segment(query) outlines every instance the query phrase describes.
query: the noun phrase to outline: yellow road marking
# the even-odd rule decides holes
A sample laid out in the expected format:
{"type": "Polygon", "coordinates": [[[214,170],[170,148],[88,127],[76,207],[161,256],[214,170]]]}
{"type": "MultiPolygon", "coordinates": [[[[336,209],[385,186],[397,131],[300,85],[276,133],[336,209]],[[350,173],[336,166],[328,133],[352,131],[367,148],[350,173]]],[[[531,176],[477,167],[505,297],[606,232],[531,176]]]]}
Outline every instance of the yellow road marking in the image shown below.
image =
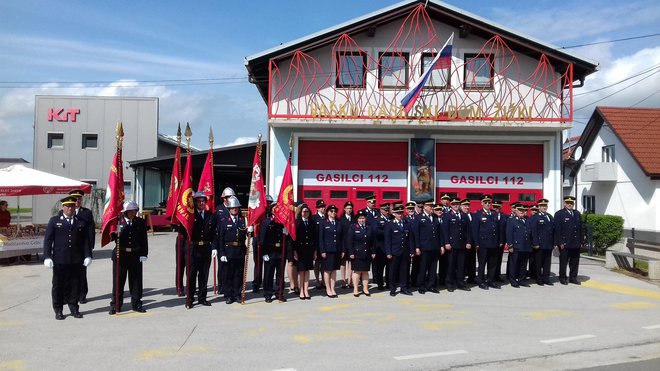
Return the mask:
{"type": "Polygon", "coordinates": [[[20,326],[22,323],[23,322],[13,321],[0,321],[0,328],[8,328],[20,326]]]}
{"type": "Polygon", "coordinates": [[[352,306],[352,304],[337,304],[335,305],[325,306],[318,308],[318,310],[323,311],[331,311],[333,310],[346,308],[352,306]]]}
{"type": "Polygon", "coordinates": [[[180,350],[177,348],[170,348],[154,349],[145,351],[139,354],[137,357],[138,360],[143,360],[148,361],[157,358],[165,358],[206,352],[206,347],[202,346],[186,346],[180,350]]]}
{"type": "Polygon", "coordinates": [[[529,312],[523,313],[527,316],[533,319],[539,320],[543,320],[552,318],[572,316],[574,312],[564,310],[550,309],[551,310],[546,310],[529,312]]]}
{"type": "Polygon", "coordinates": [[[0,370],[25,370],[26,368],[25,361],[21,360],[13,360],[9,361],[4,361],[0,362],[0,370]]]}
{"type": "Polygon", "coordinates": [[[603,291],[612,292],[625,295],[643,297],[643,298],[660,300],[660,291],[651,290],[635,288],[623,285],[611,283],[604,282],[600,281],[589,280],[582,282],[582,286],[594,289],[603,291]]]}
{"type": "Polygon", "coordinates": [[[313,334],[307,335],[295,335],[293,338],[294,342],[301,344],[308,344],[314,341],[320,342],[324,342],[328,340],[336,339],[355,338],[361,337],[363,336],[354,331],[350,330],[338,330],[340,331],[321,332],[313,334]]]}
{"type": "Polygon", "coordinates": [[[632,302],[622,303],[612,304],[611,306],[618,309],[629,310],[647,309],[656,307],[657,305],[654,303],[647,302],[641,301],[636,301],[632,302]]]}
{"type": "Polygon", "coordinates": [[[467,325],[470,323],[466,321],[458,320],[460,321],[454,321],[434,322],[430,322],[422,323],[422,327],[428,330],[435,331],[452,328],[462,327],[467,325]]]}

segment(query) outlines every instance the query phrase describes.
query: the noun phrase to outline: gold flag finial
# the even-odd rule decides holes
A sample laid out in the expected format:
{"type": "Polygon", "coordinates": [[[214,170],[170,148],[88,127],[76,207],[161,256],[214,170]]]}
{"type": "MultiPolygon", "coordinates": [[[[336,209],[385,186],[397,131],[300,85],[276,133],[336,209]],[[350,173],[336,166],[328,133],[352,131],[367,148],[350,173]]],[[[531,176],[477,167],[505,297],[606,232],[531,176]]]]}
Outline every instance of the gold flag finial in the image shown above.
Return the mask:
{"type": "Polygon", "coordinates": [[[181,125],[179,121],[177,132],[177,135],[176,135],[178,143],[182,142],[181,141],[181,135],[182,137],[181,129],[181,125]]]}
{"type": "Polygon", "coordinates": [[[118,139],[123,137],[124,135],[123,127],[122,122],[118,121],[116,125],[116,136],[118,139]]]}
{"type": "Polygon", "coordinates": [[[213,127],[210,127],[209,132],[209,143],[211,148],[213,147],[214,139],[212,128],[213,127]]]}
{"type": "Polygon", "coordinates": [[[190,142],[192,134],[189,123],[187,122],[186,124],[185,135],[187,143],[187,149],[189,153],[190,151],[190,142]]]}

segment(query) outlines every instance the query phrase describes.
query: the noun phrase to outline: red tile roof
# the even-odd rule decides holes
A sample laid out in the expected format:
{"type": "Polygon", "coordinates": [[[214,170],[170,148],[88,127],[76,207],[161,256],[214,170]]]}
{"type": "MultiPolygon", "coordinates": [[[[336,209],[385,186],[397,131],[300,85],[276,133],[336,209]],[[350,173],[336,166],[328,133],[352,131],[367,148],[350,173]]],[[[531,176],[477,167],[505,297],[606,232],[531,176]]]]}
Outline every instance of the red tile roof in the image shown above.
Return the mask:
{"type": "Polygon", "coordinates": [[[660,175],[660,108],[631,108],[609,107],[597,107],[596,110],[599,111],[604,120],[609,123],[613,130],[640,165],[643,171],[649,176],[660,175]]]}

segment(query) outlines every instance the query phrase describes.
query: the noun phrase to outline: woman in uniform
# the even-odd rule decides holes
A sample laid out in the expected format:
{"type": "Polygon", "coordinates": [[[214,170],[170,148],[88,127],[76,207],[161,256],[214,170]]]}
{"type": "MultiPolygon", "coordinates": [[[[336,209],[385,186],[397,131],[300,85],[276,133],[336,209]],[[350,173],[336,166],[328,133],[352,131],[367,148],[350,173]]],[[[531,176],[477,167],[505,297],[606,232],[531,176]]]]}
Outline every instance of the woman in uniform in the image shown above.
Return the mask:
{"type": "Polygon", "coordinates": [[[355,223],[355,215],[353,212],[353,203],[350,201],[345,201],[343,213],[339,219],[342,226],[344,250],[342,256],[340,270],[342,281],[341,289],[346,289],[353,285],[351,285],[351,275],[352,271],[351,262],[347,249],[348,247],[347,240],[349,227],[355,223]]]}
{"type": "Polygon", "coordinates": [[[342,232],[341,225],[336,217],[338,209],[335,205],[329,205],[326,210],[326,219],[322,221],[319,226],[319,251],[321,255],[321,264],[323,269],[324,279],[326,286],[326,293],[329,298],[336,298],[338,297],[335,291],[336,273],[340,266],[341,256],[343,249],[342,232]]]}
{"type": "Polygon", "coordinates": [[[296,265],[298,276],[298,281],[300,290],[299,295],[300,300],[311,299],[309,292],[309,283],[310,275],[309,271],[314,269],[314,261],[316,230],[316,224],[310,219],[311,213],[311,209],[305,204],[301,204],[300,211],[296,219],[296,231],[297,237],[293,244],[293,259],[296,265]]]}
{"type": "Polygon", "coordinates": [[[354,296],[357,297],[361,294],[358,289],[360,280],[362,282],[362,293],[367,296],[371,295],[368,288],[369,274],[371,260],[375,257],[375,253],[373,249],[373,231],[371,227],[366,224],[366,211],[360,210],[357,214],[357,223],[352,224],[349,229],[347,240],[349,257],[352,262],[353,273],[352,277],[353,283],[354,296]]]}

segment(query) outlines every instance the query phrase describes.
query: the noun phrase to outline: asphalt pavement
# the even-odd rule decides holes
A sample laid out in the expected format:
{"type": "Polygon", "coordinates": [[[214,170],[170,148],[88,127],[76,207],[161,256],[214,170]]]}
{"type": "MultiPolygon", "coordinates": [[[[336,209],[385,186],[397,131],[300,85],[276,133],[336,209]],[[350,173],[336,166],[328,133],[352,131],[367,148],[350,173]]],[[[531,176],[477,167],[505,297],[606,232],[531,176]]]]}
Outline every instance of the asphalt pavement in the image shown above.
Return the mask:
{"type": "MultiPolygon", "coordinates": [[[[294,293],[287,294],[287,303],[266,303],[261,295],[248,292],[246,304],[226,305],[221,296],[212,294],[213,279],[209,279],[211,306],[184,309],[184,299],[176,296],[174,270],[174,234],[161,232],[149,237],[150,255],[144,266],[144,314],[132,312],[127,287],[123,313],[108,315],[112,277],[110,247],[96,249],[93,264],[88,268],[89,302],[81,305],[82,320],[68,316],[62,321],[55,321],[50,294],[52,272],[36,261],[0,267],[0,370],[196,369],[267,370],[433,370],[454,369],[477,370],[565,370],[570,369],[619,370],[660,369],[660,289],[658,284],[608,270],[599,262],[581,259],[579,285],[556,285],[514,288],[506,284],[500,289],[446,292],[390,297],[387,291],[380,292],[372,288],[372,297],[354,297],[351,290],[337,289],[339,299],[326,298],[323,290],[312,290],[312,299],[300,301],[294,293]]],[[[559,266],[555,260],[551,270],[556,274],[559,266]]]]}

